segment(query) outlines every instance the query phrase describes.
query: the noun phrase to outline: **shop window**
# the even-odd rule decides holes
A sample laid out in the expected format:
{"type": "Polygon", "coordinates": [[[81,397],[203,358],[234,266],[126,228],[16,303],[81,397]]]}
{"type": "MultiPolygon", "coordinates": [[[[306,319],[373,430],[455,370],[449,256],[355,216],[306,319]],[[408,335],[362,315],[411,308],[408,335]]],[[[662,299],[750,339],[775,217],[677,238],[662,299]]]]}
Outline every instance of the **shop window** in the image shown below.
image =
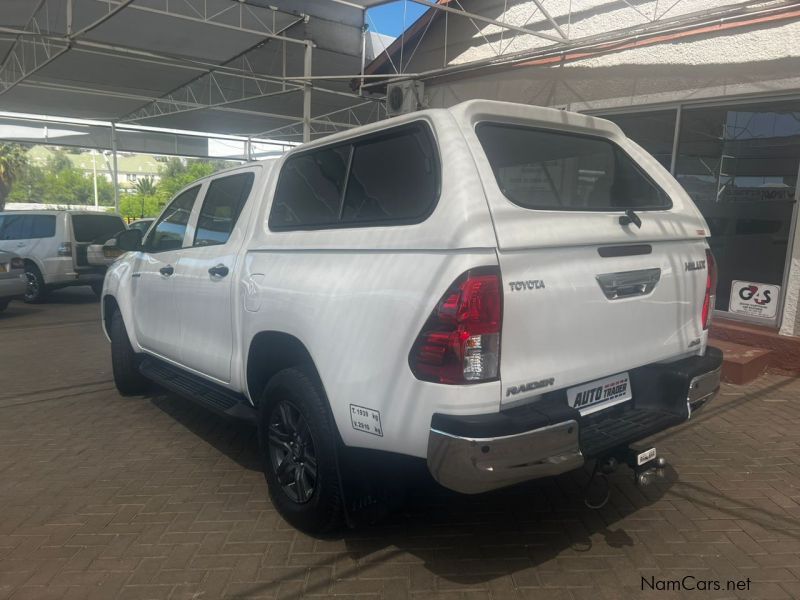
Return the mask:
{"type": "Polygon", "coordinates": [[[667,169],[671,169],[672,152],[676,119],[676,110],[665,110],[661,111],[644,112],[633,114],[620,114],[603,116],[603,118],[613,121],[622,129],[627,136],[640,145],[651,154],[667,169]]]}
{"type": "Polygon", "coordinates": [[[782,286],[788,246],[792,235],[791,227],[800,158],[800,102],[776,102],[683,110],[675,175],[696,203],[708,222],[711,230],[711,245],[719,266],[719,278],[716,309],[729,310],[730,294],[733,280],[782,286]]]}

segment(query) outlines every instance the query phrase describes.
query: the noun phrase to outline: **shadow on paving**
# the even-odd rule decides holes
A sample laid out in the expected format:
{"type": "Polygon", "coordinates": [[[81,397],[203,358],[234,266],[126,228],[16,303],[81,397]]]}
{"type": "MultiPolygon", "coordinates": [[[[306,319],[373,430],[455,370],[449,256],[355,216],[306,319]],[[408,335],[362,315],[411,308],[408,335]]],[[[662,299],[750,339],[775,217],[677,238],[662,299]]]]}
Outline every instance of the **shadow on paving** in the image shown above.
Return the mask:
{"type": "MultiPolygon", "coordinates": [[[[631,471],[623,466],[609,478],[610,502],[600,510],[586,508],[584,499],[590,475],[588,468],[475,496],[460,495],[438,486],[429,475],[422,460],[412,464],[404,463],[391,473],[393,498],[391,510],[374,524],[344,530],[326,538],[344,540],[348,555],[358,564],[335,572],[337,580],[360,576],[409,554],[422,561],[427,572],[458,585],[477,584],[530,569],[556,558],[566,550],[589,555],[595,541],[613,548],[626,548],[641,543],[615,524],[668,496],[728,514],[730,518],[744,521],[800,539],[796,523],[743,500],[733,501],[715,489],[680,480],[678,472],[668,465],[663,478],[642,489],[634,484],[631,471]]],[[[245,469],[260,471],[255,428],[248,423],[226,420],[185,399],[161,392],[150,397],[157,407],[245,469]]],[[[750,391],[737,399],[718,406],[710,405],[690,421],[668,432],[652,437],[649,441],[659,441],[791,384],[792,378],[750,391]]],[[[295,571],[269,583],[255,583],[243,594],[256,595],[277,590],[282,582],[297,578],[310,567],[334,567],[336,556],[322,556],[312,565],[296,566],[295,571]]],[[[309,583],[304,593],[323,593],[328,582],[309,583]]]]}
{"type": "Polygon", "coordinates": [[[72,288],[63,288],[50,292],[40,303],[30,304],[18,299],[12,300],[8,307],[5,311],[0,312],[0,321],[13,326],[15,319],[27,319],[34,318],[38,315],[47,316],[53,311],[54,307],[62,307],[98,304],[98,311],[96,319],[99,322],[99,300],[89,288],[84,286],[77,286],[72,288]]]}
{"type": "MultiPolygon", "coordinates": [[[[476,496],[466,496],[444,489],[432,480],[422,460],[401,463],[391,473],[391,508],[372,525],[365,525],[320,538],[344,540],[349,555],[358,565],[337,572],[337,580],[368,572],[407,554],[417,557],[432,574],[462,585],[481,583],[533,567],[557,557],[566,549],[588,553],[599,536],[607,546],[617,548],[634,547],[634,539],[615,523],[661,499],[677,480],[675,471],[668,467],[663,478],[644,488],[638,488],[628,467],[622,467],[610,477],[611,501],[599,511],[587,508],[584,499],[590,474],[587,468],[557,477],[535,481],[476,496]]],[[[256,430],[248,423],[225,419],[189,401],[166,392],[155,392],[148,397],[156,407],[245,469],[260,471],[256,430]]],[[[276,589],[282,583],[305,573],[309,565],[296,567],[296,572],[269,583],[255,584],[243,595],[255,595],[276,589]]],[[[321,555],[314,567],[334,566],[336,557],[321,555]]],[[[322,593],[327,583],[321,582],[316,586],[311,582],[304,593],[322,593]]]]}

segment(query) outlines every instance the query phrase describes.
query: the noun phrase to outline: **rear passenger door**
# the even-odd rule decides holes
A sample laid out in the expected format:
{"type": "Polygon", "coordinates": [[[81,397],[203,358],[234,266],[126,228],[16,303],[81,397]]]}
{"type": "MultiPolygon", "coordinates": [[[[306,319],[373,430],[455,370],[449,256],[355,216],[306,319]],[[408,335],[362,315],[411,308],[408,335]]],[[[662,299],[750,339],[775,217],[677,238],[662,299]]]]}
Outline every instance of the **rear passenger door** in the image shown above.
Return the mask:
{"type": "Polygon", "coordinates": [[[245,237],[248,208],[247,200],[251,193],[259,168],[255,167],[211,179],[199,210],[191,244],[183,251],[176,267],[175,301],[180,308],[181,328],[181,361],[184,366],[227,384],[231,377],[231,363],[234,346],[233,297],[237,271],[240,267],[236,259],[245,237]]]}

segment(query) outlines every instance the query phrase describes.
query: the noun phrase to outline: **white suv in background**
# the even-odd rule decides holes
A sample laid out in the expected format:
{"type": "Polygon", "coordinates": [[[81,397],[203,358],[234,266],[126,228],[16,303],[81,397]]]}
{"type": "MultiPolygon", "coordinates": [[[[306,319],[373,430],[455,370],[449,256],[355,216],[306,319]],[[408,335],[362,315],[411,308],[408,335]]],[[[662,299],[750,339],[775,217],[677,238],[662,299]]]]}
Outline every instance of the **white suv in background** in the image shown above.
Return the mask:
{"type": "Polygon", "coordinates": [[[374,486],[384,477],[394,478],[399,455],[423,462],[438,483],[462,493],[476,493],[577,469],[590,459],[647,470],[657,461],[655,448],[635,454],[628,445],[682,422],[717,393],[722,353],[706,344],[716,285],[714,263],[707,244],[708,226],[680,184],[654,159],[609,121],[563,111],[490,101],[472,101],[447,109],[422,111],[354,129],[295,148],[280,159],[246,165],[202,179],[180,191],[145,235],[129,229],[117,238],[124,255],[110,267],[102,294],[103,323],[110,340],[115,383],[122,394],[141,393],[150,379],[222,413],[250,418],[257,424],[264,471],[275,507],[295,526],[322,532],[378,497],[396,497],[374,486]]]}
{"type": "Polygon", "coordinates": [[[121,216],[96,212],[64,210],[38,211],[8,211],[0,213],[0,250],[12,252],[23,258],[28,284],[24,297],[25,301],[33,303],[41,301],[50,290],[65,286],[89,285],[99,297],[107,267],[90,265],[87,259],[87,248],[95,240],[106,239],[126,228],[121,216]]]}

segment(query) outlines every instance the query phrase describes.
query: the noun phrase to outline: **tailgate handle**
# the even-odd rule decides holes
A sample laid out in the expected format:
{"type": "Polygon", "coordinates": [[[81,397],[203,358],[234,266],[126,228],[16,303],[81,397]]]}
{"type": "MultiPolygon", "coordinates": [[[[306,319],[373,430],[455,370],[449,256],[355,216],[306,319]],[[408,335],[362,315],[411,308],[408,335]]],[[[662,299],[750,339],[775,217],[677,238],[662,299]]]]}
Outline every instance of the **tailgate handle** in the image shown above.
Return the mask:
{"type": "Polygon", "coordinates": [[[605,295],[609,300],[613,300],[650,294],[660,280],[661,268],[652,268],[652,269],[612,273],[597,275],[596,278],[605,295]]]}

